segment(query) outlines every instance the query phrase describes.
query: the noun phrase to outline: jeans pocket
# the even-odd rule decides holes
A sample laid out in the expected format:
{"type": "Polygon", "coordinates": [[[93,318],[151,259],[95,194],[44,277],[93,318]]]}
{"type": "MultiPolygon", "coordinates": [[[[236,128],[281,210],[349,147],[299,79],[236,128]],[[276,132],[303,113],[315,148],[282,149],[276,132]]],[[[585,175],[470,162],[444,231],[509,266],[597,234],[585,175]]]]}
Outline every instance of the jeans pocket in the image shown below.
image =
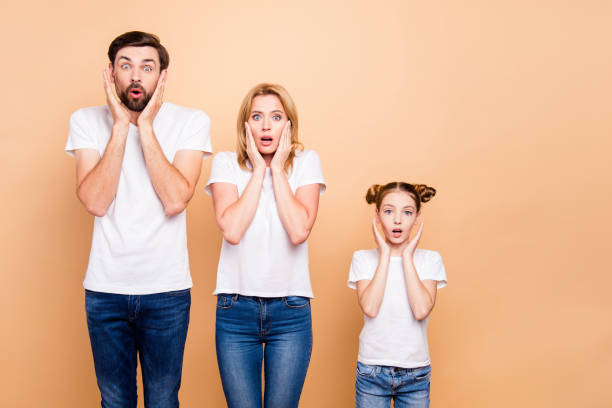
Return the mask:
{"type": "Polygon", "coordinates": [[[234,302],[234,296],[230,294],[218,294],[217,297],[217,302],[216,307],[219,309],[229,309],[233,306],[234,302]]]}
{"type": "Polygon", "coordinates": [[[186,289],[173,291],[165,292],[166,295],[173,296],[182,296],[190,294],[190,288],[186,289]]]}
{"type": "Polygon", "coordinates": [[[376,367],[377,366],[365,364],[360,362],[357,362],[357,369],[356,371],[357,375],[365,377],[372,377],[375,371],[376,367]]]}
{"type": "Polygon", "coordinates": [[[307,307],[310,303],[310,298],[306,297],[298,296],[288,296],[283,298],[283,301],[286,306],[293,309],[307,307]]]}
{"type": "Polygon", "coordinates": [[[429,381],[431,376],[431,366],[426,366],[414,371],[415,381],[425,381],[425,380],[429,381]]]}

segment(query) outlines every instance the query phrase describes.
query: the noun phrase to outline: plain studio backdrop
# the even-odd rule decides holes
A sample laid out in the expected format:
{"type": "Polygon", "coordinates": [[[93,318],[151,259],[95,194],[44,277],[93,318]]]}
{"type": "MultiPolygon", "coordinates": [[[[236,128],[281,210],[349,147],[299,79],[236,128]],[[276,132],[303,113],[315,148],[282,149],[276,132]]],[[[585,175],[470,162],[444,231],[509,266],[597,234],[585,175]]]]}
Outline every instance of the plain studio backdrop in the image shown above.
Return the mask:
{"type": "MultiPolygon", "coordinates": [[[[235,121],[240,101],[249,88],[262,81],[284,84],[298,104],[302,143],[320,154],[328,190],[322,197],[317,221],[309,239],[313,299],[314,350],[302,397],[302,407],[350,407],[354,402],[354,375],[362,318],[354,292],[345,286],[353,250],[374,247],[370,225],[373,210],[363,198],[369,185],[395,180],[424,183],[437,187],[438,195],[423,207],[424,233],[420,247],[439,250],[445,262],[450,286],[441,290],[428,327],[432,366],[432,407],[612,407],[612,330],[610,284],[611,158],[612,4],[604,1],[288,1],[90,2],[63,0],[53,2],[19,2],[1,5],[2,63],[1,209],[0,392],[2,407],[95,407],[99,399],[86,324],[82,283],[89,255],[93,219],[75,197],[75,161],[63,152],[70,113],[81,107],[105,104],[102,76],[108,46],[114,37],[130,29],[157,33],[171,54],[165,100],[206,111],[212,121],[211,138],[216,152],[235,148],[235,121]]],[[[194,287],[180,398],[183,407],[221,407],[225,404],[217,368],[214,343],[215,279],[221,240],[209,198],[203,191],[212,163],[207,159],[187,214],[188,241],[194,287]]]]}

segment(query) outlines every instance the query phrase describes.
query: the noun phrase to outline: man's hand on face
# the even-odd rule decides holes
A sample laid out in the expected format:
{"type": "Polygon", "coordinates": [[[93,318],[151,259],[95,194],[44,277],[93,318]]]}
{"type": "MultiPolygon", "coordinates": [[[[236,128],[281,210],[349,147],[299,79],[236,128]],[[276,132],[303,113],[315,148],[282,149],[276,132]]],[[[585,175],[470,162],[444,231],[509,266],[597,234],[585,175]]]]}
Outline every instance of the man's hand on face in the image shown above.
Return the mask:
{"type": "Polygon", "coordinates": [[[160,75],[157,84],[156,88],[151,98],[148,103],[144,109],[140,114],[137,120],[137,127],[152,127],[153,122],[163,103],[163,94],[166,80],[167,76],[167,70],[163,70],[160,75]]]}
{"type": "Polygon", "coordinates": [[[129,111],[121,102],[116,92],[113,81],[110,67],[106,67],[103,73],[104,82],[107,104],[113,117],[114,125],[125,126],[125,127],[129,126],[130,120],[130,115],[129,111]]]}

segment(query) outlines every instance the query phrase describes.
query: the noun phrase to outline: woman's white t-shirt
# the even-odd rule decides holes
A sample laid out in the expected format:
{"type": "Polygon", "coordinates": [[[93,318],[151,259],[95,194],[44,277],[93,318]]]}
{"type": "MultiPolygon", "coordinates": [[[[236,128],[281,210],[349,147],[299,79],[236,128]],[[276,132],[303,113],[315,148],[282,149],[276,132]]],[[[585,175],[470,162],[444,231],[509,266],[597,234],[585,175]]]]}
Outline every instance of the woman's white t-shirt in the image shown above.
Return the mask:
{"type": "MultiPolygon", "coordinates": [[[[420,321],[414,318],[409,302],[402,262],[402,257],[391,257],[384,296],[377,317],[371,318],[364,316],[364,326],[361,332],[359,350],[358,361],[365,364],[390,366],[406,368],[422,367],[430,364],[430,360],[427,339],[427,325],[429,317],[420,321]]],[[[418,275],[421,280],[436,280],[438,289],[447,285],[445,269],[440,254],[434,251],[422,249],[416,249],[413,260],[418,275]]],[[[353,256],[348,281],[348,287],[356,289],[356,282],[363,279],[372,280],[379,263],[379,253],[377,249],[355,251],[353,256]]]]}
{"type": "MultiPolygon", "coordinates": [[[[238,244],[233,245],[223,240],[217,275],[217,285],[213,294],[224,293],[236,293],[249,296],[270,297],[296,296],[313,297],[309,274],[307,241],[297,245],[292,244],[283,226],[278,214],[270,169],[267,167],[257,208],[254,218],[238,244]]],[[[236,185],[240,197],[253,173],[239,167],[236,152],[220,152],[214,157],[210,177],[206,186],[206,193],[211,194],[210,185],[214,183],[230,183],[236,185]]],[[[323,178],[319,156],[315,151],[308,150],[296,153],[288,180],[293,194],[300,187],[311,184],[321,184],[321,193],[325,192],[325,183],[323,178]]]]}

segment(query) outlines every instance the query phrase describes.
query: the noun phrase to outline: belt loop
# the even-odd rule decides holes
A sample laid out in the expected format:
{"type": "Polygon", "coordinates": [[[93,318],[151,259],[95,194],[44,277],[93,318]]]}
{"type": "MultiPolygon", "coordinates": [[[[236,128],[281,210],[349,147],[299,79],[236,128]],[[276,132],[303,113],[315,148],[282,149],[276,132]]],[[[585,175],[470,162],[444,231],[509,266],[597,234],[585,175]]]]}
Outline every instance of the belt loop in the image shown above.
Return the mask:
{"type": "Polygon", "coordinates": [[[232,299],[235,303],[236,299],[237,301],[240,295],[237,293],[232,296],[232,299]]]}

